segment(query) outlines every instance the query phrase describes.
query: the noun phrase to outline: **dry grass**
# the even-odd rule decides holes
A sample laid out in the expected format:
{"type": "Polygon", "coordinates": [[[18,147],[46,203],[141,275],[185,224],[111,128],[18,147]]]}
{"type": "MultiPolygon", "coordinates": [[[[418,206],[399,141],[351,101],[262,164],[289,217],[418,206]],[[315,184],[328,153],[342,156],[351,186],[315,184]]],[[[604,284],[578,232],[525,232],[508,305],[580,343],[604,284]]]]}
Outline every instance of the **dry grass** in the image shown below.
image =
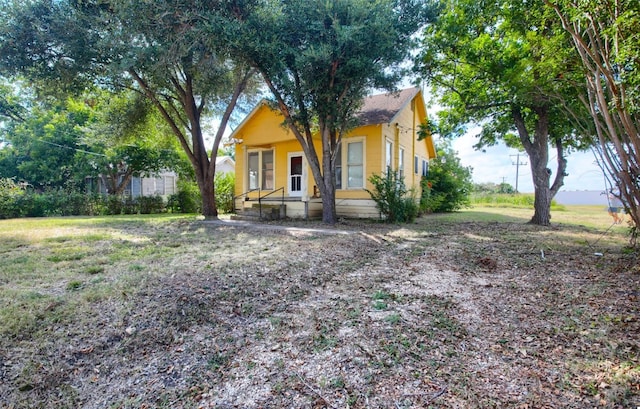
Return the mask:
{"type": "MultiPolygon", "coordinates": [[[[640,380],[638,303],[640,279],[637,253],[625,250],[624,227],[611,225],[603,209],[590,208],[554,213],[552,229],[526,225],[530,210],[472,209],[452,215],[431,215],[405,227],[348,221],[335,227],[352,234],[336,235],[279,230],[275,225],[260,230],[213,225],[185,218],[91,218],[0,221],[0,407],[169,408],[383,408],[592,407],[623,408],[640,406],[640,380]]],[[[321,227],[316,223],[294,222],[287,225],[321,227]]]]}

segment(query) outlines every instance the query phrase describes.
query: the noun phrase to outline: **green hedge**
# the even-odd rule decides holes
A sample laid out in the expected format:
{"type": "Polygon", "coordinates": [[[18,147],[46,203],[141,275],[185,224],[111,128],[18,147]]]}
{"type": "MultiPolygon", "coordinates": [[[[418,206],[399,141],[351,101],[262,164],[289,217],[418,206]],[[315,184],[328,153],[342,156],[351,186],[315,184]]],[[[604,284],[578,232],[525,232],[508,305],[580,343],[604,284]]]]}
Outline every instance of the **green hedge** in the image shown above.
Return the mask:
{"type": "Polygon", "coordinates": [[[87,215],[150,214],[167,212],[167,206],[161,196],[140,197],[133,199],[128,197],[96,194],[89,194],[61,189],[51,190],[43,192],[36,192],[17,184],[11,179],[0,179],[0,219],[28,217],[87,215]]]}

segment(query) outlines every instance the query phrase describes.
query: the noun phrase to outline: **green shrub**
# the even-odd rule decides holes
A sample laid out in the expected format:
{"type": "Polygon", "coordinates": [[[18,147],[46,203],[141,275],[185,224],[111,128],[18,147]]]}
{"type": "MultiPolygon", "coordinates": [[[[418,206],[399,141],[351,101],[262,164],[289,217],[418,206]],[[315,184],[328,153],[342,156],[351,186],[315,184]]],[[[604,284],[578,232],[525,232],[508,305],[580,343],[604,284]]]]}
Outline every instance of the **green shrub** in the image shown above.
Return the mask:
{"type": "Polygon", "coordinates": [[[455,211],[470,205],[469,195],[473,187],[470,167],[464,167],[449,144],[444,144],[438,151],[438,157],[430,162],[428,174],[426,180],[422,186],[423,190],[421,196],[421,210],[427,212],[450,212],[455,211]],[[426,186],[427,192],[424,191],[426,186]]]}
{"type": "Polygon", "coordinates": [[[162,213],[166,210],[163,198],[158,195],[154,196],[143,196],[138,198],[139,210],[141,214],[155,214],[162,213]]]}
{"type": "Polygon", "coordinates": [[[21,217],[44,217],[49,213],[56,214],[50,208],[51,206],[48,195],[31,192],[27,192],[18,199],[18,202],[21,209],[21,217]]]}
{"type": "Polygon", "coordinates": [[[388,223],[398,222],[410,222],[414,221],[418,214],[418,206],[414,196],[411,192],[407,190],[403,179],[395,172],[389,170],[386,174],[380,175],[375,174],[370,177],[369,181],[374,187],[373,191],[366,190],[375,202],[378,209],[388,223]]]}
{"type": "Polygon", "coordinates": [[[145,197],[133,199],[122,196],[104,195],[93,193],[88,194],[70,189],[52,189],[41,193],[28,190],[20,186],[10,179],[0,179],[0,219],[24,217],[68,216],[75,215],[112,215],[141,213],[148,214],[159,213],[167,211],[161,196],[145,197]]]}
{"type": "Polygon", "coordinates": [[[175,213],[197,213],[201,212],[201,197],[200,192],[196,184],[192,182],[182,181],[178,180],[178,192],[169,197],[167,205],[168,209],[175,213]]]}
{"type": "Polygon", "coordinates": [[[119,215],[123,213],[123,209],[124,205],[122,196],[112,195],[108,195],[106,201],[106,215],[119,215]]]}
{"type": "Polygon", "coordinates": [[[219,212],[224,213],[229,213],[233,212],[233,201],[235,186],[235,174],[231,172],[216,174],[214,183],[215,187],[215,192],[216,206],[219,212]]]}
{"type": "Polygon", "coordinates": [[[121,197],[121,200],[123,200],[123,204],[122,209],[124,214],[138,214],[139,212],[139,205],[138,200],[127,196],[128,197],[121,197]]]}
{"type": "Polygon", "coordinates": [[[6,178],[0,178],[0,219],[15,218],[21,216],[21,209],[18,202],[18,199],[25,194],[25,190],[12,179],[6,178]]]}

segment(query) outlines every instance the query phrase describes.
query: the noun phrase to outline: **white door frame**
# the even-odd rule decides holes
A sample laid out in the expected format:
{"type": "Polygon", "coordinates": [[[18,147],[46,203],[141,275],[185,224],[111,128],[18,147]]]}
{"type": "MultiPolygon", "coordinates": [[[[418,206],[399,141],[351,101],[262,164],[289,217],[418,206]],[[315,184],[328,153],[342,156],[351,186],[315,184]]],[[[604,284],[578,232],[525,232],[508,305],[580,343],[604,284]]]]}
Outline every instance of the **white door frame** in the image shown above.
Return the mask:
{"type": "Polygon", "coordinates": [[[306,159],[303,152],[288,152],[287,169],[287,179],[288,195],[291,197],[302,197],[304,192],[306,192],[307,188],[307,166],[306,159]],[[294,157],[302,157],[302,171],[301,178],[300,191],[292,191],[292,187],[291,159],[294,157]]]}

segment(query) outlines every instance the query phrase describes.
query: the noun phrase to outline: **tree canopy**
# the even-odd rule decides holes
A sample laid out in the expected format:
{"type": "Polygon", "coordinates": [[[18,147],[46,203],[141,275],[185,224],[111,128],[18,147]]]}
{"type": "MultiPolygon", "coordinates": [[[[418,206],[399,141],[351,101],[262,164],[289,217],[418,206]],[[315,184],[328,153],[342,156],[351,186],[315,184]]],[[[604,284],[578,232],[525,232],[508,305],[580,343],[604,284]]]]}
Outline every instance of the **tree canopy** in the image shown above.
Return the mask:
{"type": "Polygon", "coordinates": [[[234,50],[259,71],[275,99],[275,103],[302,147],[323,200],[323,222],[332,223],[336,222],[335,197],[335,161],[342,136],[354,126],[354,116],[367,93],[376,88],[393,88],[402,77],[401,65],[409,55],[413,45],[413,36],[425,19],[429,10],[425,2],[409,0],[337,0],[333,1],[313,0],[305,1],[288,0],[284,1],[265,1],[260,6],[248,7],[236,14],[240,24],[234,34],[234,50]],[[312,142],[316,134],[321,136],[322,144],[319,153],[312,142]]]}
{"type": "Polygon", "coordinates": [[[638,238],[640,222],[640,42],[640,3],[634,0],[596,1],[544,0],[550,9],[556,12],[580,57],[579,64],[584,73],[583,92],[577,96],[586,110],[594,128],[595,144],[601,166],[605,169],[635,224],[632,236],[633,242],[638,238]]]}
{"type": "Polygon", "coordinates": [[[7,121],[5,127],[0,130],[0,135],[6,144],[0,150],[0,168],[4,177],[11,177],[39,189],[63,187],[81,189],[86,177],[102,177],[111,194],[121,194],[132,176],[142,176],[173,167],[177,162],[176,146],[172,139],[166,138],[169,134],[157,117],[135,94],[130,92],[115,94],[95,90],[75,99],[70,97],[62,101],[30,101],[20,120],[7,121]]]}
{"type": "Polygon", "coordinates": [[[566,35],[549,9],[534,1],[478,2],[471,0],[454,1],[444,0],[441,13],[436,21],[425,30],[419,70],[440,96],[440,103],[446,108],[440,115],[439,127],[445,135],[458,134],[466,123],[473,122],[482,126],[477,146],[491,145],[502,139],[508,146],[524,148],[530,157],[535,193],[535,212],[530,222],[545,225],[550,223],[550,200],[563,184],[566,167],[565,153],[568,148],[580,146],[583,139],[562,108],[567,104],[575,105],[575,88],[566,78],[573,76],[572,67],[577,59],[574,52],[567,46],[566,35]],[[556,170],[548,169],[549,145],[555,148],[556,170]]]}
{"type": "Polygon", "coordinates": [[[226,1],[212,2],[205,7],[200,3],[177,3],[166,1],[143,2],[124,0],[89,2],[37,0],[33,2],[23,3],[12,2],[3,12],[3,23],[0,29],[0,69],[11,75],[22,74],[38,85],[40,90],[50,93],[81,89],[89,84],[114,89],[127,88],[144,95],[155,107],[181,145],[193,167],[202,196],[204,214],[213,217],[217,215],[214,186],[215,158],[228,121],[238,100],[249,84],[251,69],[233,62],[225,47],[227,42],[219,41],[220,25],[216,25],[215,35],[203,35],[202,22],[220,22],[226,1]],[[202,122],[204,117],[213,114],[219,115],[220,125],[213,137],[212,148],[206,149],[202,122]]]}

